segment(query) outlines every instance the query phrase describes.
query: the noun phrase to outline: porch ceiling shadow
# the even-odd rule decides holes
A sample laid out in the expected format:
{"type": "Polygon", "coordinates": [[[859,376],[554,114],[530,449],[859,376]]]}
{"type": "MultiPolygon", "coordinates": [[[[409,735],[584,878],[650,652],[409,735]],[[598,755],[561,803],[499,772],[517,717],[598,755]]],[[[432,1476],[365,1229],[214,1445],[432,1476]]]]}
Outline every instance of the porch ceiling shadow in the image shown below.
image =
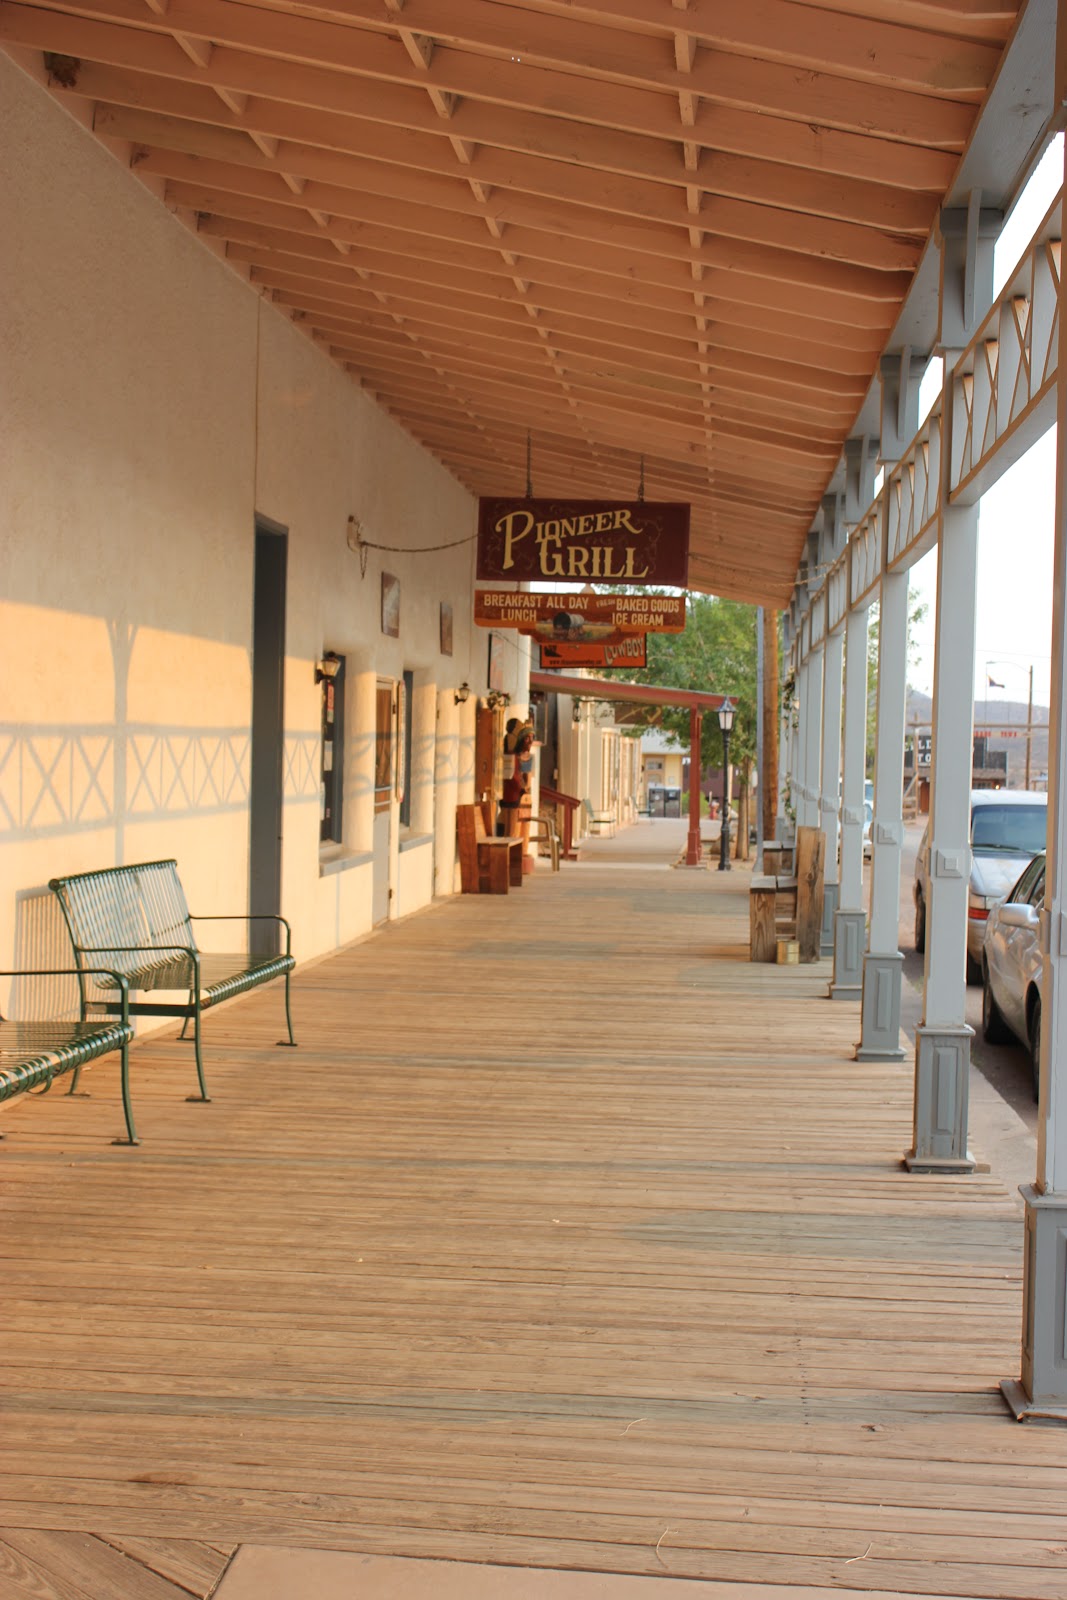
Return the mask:
{"type": "Polygon", "coordinates": [[[648,496],[693,504],[692,587],[767,604],[786,604],[806,535],[910,287],[931,229],[1000,64],[1018,7],[949,0],[760,0],[418,0],[272,0],[269,6],[217,0],[63,0],[46,8],[12,1],[0,8],[0,44],[48,79],[56,96],[86,101],[94,132],[129,149],[131,165],[262,293],[293,318],[476,495],[521,492],[528,428],[538,495],[634,495],[643,463],[648,496]]]}

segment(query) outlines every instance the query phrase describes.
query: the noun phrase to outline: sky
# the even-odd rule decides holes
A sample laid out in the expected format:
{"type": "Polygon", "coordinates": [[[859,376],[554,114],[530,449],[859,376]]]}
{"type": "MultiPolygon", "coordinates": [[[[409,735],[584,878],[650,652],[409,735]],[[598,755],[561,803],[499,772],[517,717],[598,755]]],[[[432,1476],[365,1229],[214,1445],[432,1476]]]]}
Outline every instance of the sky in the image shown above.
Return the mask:
{"type": "MultiPolygon", "coordinates": [[[[981,721],[984,700],[1027,701],[1030,665],[1034,666],[1034,705],[1048,706],[1049,691],[1055,492],[1056,430],[1053,426],[980,501],[975,672],[976,719],[981,721]]],[[[1025,250],[1064,179],[1062,136],[1050,146],[997,243],[994,260],[994,293],[998,291],[1025,250]]],[[[914,687],[929,695],[933,685],[936,554],[934,550],[912,569],[911,586],[928,606],[927,618],[913,630],[913,656],[908,678],[914,687]]],[[[932,363],[920,394],[920,415],[926,415],[940,387],[940,363],[932,363]]]]}

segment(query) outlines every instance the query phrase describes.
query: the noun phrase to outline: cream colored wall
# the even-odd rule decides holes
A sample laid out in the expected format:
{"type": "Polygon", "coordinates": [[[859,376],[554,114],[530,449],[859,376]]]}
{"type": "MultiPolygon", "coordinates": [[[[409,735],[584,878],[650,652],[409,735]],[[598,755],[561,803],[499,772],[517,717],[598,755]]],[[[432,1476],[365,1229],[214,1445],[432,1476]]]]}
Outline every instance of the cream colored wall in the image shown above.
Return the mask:
{"type": "Polygon", "coordinates": [[[642,759],[642,783],[643,793],[647,797],[648,784],[677,788],[682,788],[683,769],[686,753],[680,749],[675,750],[659,751],[644,755],[642,759]],[[663,761],[663,767],[661,771],[648,772],[648,759],[663,761]]]}
{"type": "MultiPolygon", "coordinates": [[[[374,677],[414,672],[420,713],[417,826],[447,833],[437,892],[450,888],[451,818],[434,794],[434,773],[447,768],[456,795],[472,765],[473,715],[436,720],[460,680],[485,693],[486,636],[470,624],[472,545],[426,555],[370,551],[365,576],[345,537],[351,515],[372,542],[411,549],[470,539],[476,511],[468,494],[295,328],[236,277],[4,56],[0,60],[0,331],[0,408],[6,436],[0,458],[0,682],[0,958],[23,961],[46,940],[30,912],[52,874],[174,854],[194,908],[245,910],[248,900],[249,752],[254,515],[258,512],[289,529],[282,900],[303,959],[364,933],[370,925],[370,837],[374,677]],[[319,695],[313,665],[327,647],[348,657],[344,867],[319,873],[319,695]],[[401,637],[387,640],[379,628],[382,569],[401,580],[401,637]],[[454,655],[439,653],[439,604],[453,603],[454,655]]],[[[393,827],[394,910],[424,904],[435,888],[433,848],[404,851],[393,827]]],[[[525,695],[517,656],[512,695],[525,695]]]]}

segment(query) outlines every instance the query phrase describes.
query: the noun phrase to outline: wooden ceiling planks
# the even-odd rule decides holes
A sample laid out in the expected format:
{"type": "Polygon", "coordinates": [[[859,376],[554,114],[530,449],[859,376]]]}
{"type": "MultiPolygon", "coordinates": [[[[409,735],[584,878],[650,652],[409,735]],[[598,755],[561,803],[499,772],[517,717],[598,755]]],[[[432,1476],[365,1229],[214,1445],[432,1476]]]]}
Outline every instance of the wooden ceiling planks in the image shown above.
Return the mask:
{"type": "Polygon", "coordinates": [[[476,494],[520,488],[531,430],[537,493],[630,493],[644,461],[647,492],[692,501],[693,586],[776,605],[786,601],[810,522],[872,376],[1015,20],[1015,6],[971,0],[674,0],[673,8],[653,0],[237,0],[3,0],[0,45],[71,57],[54,91],[89,102],[94,130],[119,146],[228,260],[381,402],[476,494]]]}

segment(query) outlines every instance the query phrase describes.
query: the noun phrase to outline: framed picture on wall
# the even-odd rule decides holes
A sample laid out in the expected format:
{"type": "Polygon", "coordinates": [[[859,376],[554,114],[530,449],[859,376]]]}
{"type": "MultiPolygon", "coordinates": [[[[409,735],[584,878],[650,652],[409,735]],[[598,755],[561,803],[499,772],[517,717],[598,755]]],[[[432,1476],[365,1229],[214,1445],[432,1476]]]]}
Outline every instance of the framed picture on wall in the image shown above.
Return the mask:
{"type": "Polygon", "coordinates": [[[400,627],[400,583],[398,578],[390,574],[383,572],[381,576],[381,630],[383,634],[392,637],[399,637],[400,627]]]}
{"type": "Polygon", "coordinates": [[[440,602],[440,654],[451,657],[453,653],[453,608],[450,603],[440,602]]]}

